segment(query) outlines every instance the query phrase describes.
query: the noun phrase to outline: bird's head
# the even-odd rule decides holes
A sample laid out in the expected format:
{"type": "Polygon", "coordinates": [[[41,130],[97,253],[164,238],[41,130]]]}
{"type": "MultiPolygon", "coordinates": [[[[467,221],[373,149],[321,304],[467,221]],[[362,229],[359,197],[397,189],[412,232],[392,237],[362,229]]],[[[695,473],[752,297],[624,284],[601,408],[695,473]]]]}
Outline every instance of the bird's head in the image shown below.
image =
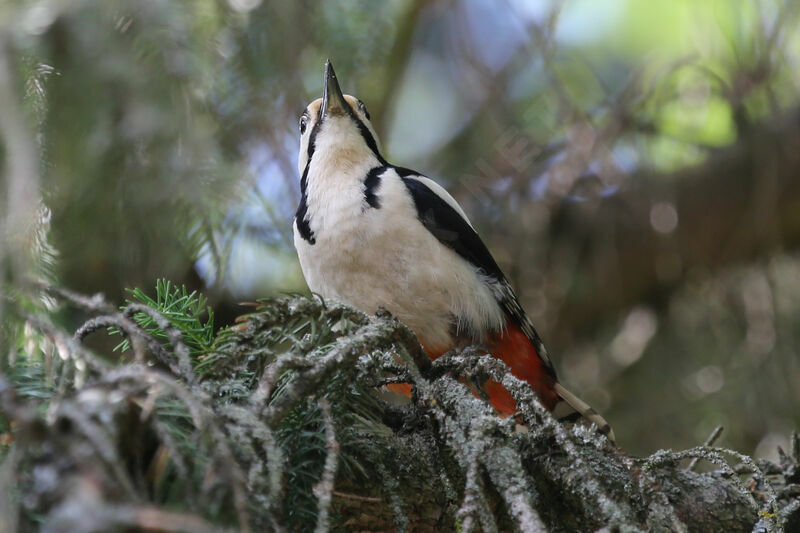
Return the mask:
{"type": "Polygon", "coordinates": [[[350,95],[343,95],[331,62],[326,60],[323,97],[315,100],[308,105],[300,117],[299,126],[301,139],[298,163],[299,172],[305,179],[312,163],[322,165],[321,168],[351,168],[364,165],[386,164],[380,152],[377,136],[370,122],[370,116],[363,102],[350,95]]]}

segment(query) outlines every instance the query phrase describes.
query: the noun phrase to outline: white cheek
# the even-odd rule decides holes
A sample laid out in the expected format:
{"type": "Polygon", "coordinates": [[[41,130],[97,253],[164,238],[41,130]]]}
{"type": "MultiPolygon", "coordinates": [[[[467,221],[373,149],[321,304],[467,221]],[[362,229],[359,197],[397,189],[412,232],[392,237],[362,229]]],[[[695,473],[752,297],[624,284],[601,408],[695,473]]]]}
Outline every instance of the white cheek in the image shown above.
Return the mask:
{"type": "Polygon", "coordinates": [[[308,136],[304,134],[301,138],[299,151],[298,156],[298,173],[302,176],[304,170],[307,162],[308,156],[307,157],[308,136]]]}

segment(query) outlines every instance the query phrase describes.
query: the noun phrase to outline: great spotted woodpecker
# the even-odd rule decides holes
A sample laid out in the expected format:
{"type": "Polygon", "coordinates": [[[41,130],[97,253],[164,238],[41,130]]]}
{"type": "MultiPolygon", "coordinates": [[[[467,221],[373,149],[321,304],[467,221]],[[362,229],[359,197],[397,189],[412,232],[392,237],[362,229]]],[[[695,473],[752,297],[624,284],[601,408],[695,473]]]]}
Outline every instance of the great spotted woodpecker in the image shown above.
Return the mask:
{"type": "MultiPolygon", "coordinates": [[[[544,405],[560,418],[583,417],[596,424],[601,431],[613,440],[612,428],[593,409],[561,385],[543,343],[517,299],[513,289],[458,203],[437,183],[415,171],[388,163],[383,156],[365,104],[355,97],[343,94],[330,61],[326,62],[323,97],[310,103],[300,118],[299,127],[301,136],[298,167],[301,177],[301,198],[294,221],[294,241],[308,288],[326,298],[335,299],[371,314],[384,307],[414,331],[429,356],[433,359],[454,348],[480,343],[509,366],[514,375],[530,384],[544,405]]],[[[502,415],[514,414],[516,404],[507,390],[492,380],[484,386],[491,402],[502,415]]]]}

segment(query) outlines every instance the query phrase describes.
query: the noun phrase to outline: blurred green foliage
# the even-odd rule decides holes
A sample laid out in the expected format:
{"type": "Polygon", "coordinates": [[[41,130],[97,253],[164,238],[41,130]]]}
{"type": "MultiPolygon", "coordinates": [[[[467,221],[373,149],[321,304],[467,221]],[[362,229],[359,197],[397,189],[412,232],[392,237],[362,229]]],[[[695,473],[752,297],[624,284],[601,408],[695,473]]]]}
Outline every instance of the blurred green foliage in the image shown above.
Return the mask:
{"type": "MultiPolygon", "coordinates": [[[[125,287],[149,287],[162,277],[206,291],[223,325],[241,311],[234,303],[286,291],[305,290],[291,244],[291,219],[298,197],[296,120],[304,105],[321,93],[323,60],[333,59],[346,92],[358,95],[368,105],[390,161],[423,171],[447,186],[466,210],[513,283],[555,357],[563,378],[605,412],[626,448],[643,453],[658,447],[685,447],[703,440],[716,424],[726,425],[725,444],[749,452],[766,439],[779,440],[799,425],[800,269],[796,242],[778,234],[770,251],[745,261],[720,261],[713,269],[692,264],[673,230],[682,231],[683,215],[671,223],[672,190],[684,185],[683,171],[749,139],[753,128],[790,115],[798,106],[800,38],[797,3],[791,0],[562,1],[296,1],[227,0],[162,1],[81,0],[72,2],[4,2],[0,12],[0,135],[2,228],[7,238],[0,255],[7,294],[16,294],[28,275],[121,302],[125,287]],[[614,248],[613,235],[569,232],[561,214],[577,205],[587,211],[628,191],[643,191],[636,209],[665,204],[644,222],[642,242],[659,242],[659,257],[619,248],[619,261],[638,256],[647,268],[658,262],[660,275],[648,285],[635,275],[613,286],[635,304],[603,311],[605,270],[585,254],[588,247],[614,248]],[[599,310],[588,325],[575,319],[576,294],[599,310]],[[19,224],[21,213],[37,213],[35,223],[19,224]],[[666,227],[652,217],[667,212],[666,227]],[[27,182],[37,194],[23,194],[27,182]]],[[[733,249],[751,226],[772,227],[783,214],[774,207],[783,194],[757,172],[783,162],[756,161],[748,171],[762,185],[745,211],[718,213],[733,249]]],[[[11,314],[0,315],[8,339],[22,331],[11,314]]],[[[749,185],[735,176],[716,196],[749,185]]],[[[797,129],[786,132],[788,153],[794,148],[797,129]]],[[[699,236],[708,228],[688,228],[699,236]]]]}

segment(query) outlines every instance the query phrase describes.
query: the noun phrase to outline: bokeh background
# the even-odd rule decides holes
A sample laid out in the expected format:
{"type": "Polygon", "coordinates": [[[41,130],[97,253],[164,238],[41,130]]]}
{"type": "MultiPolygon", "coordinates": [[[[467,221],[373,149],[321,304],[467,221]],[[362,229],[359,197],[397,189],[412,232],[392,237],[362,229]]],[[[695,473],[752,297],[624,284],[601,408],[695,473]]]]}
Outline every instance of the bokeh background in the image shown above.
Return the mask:
{"type": "MultiPolygon", "coordinates": [[[[515,287],[553,355],[563,381],[607,416],[624,448],[639,454],[700,444],[718,424],[725,427],[721,445],[768,457],[800,423],[800,5],[795,0],[582,0],[272,1],[250,0],[5,0],[0,6],[0,230],[0,258],[5,296],[0,303],[0,320],[13,320],[2,308],[34,278],[122,302],[126,286],[152,289],[162,276],[208,294],[223,325],[243,311],[236,302],[306,289],[292,246],[291,223],[299,196],[297,120],[307,102],[321,95],[324,59],[332,59],[345,92],[358,95],[368,106],[388,160],[427,173],[449,189],[463,205],[515,287]]],[[[70,324],[69,312],[53,309],[59,321],[70,324]]]]}

